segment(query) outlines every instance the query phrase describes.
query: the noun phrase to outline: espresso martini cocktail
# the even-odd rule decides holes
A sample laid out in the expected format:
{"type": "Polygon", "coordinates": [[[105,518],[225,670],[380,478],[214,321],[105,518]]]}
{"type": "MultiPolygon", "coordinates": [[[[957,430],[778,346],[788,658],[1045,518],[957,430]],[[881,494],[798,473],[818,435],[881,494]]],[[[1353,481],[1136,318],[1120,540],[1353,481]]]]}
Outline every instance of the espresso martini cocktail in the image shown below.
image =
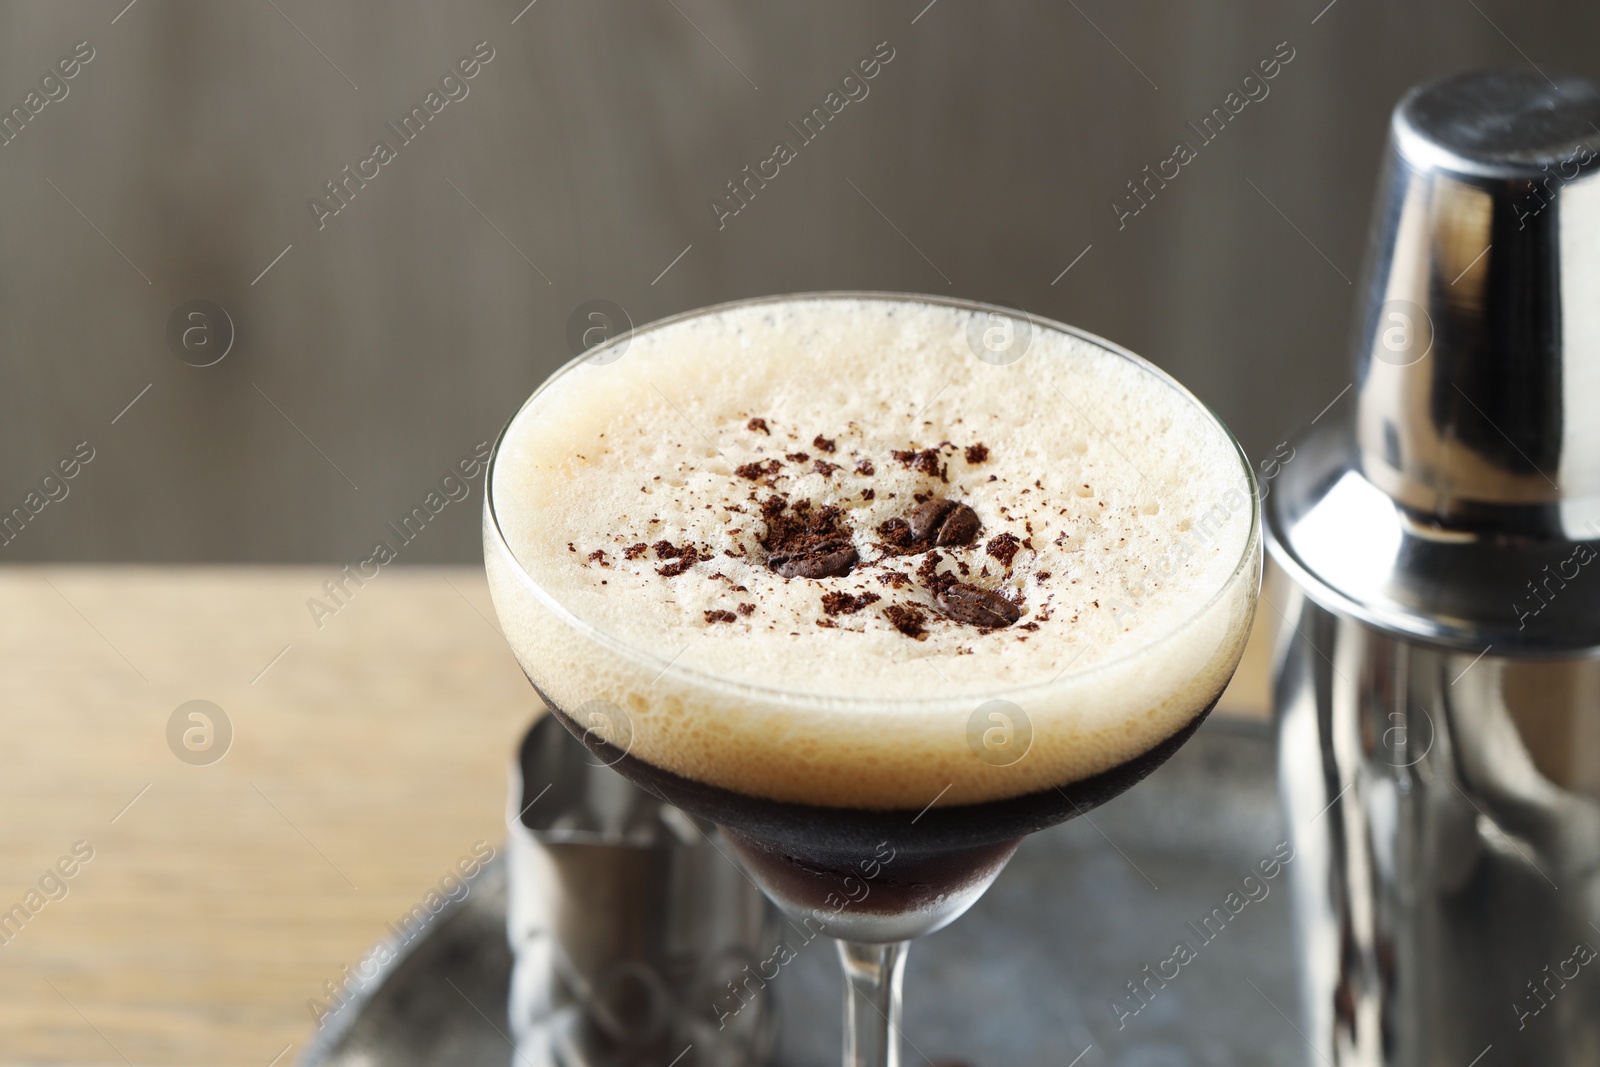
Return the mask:
{"type": "MultiPolygon", "coordinates": [[[[1198,725],[1232,676],[1251,625],[1261,552],[1250,469],[1227,430],[1180,385],[1141,359],[1083,333],[984,305],[890,295],[832,294],[749,301],[672,318],[596,348],[546,381],[505,429],[492,462],[485,522],[486,564],[499,617],[516,657],[553,712],[607,764],[668,801],[717,823],[748,872],[792,917],[849,942],[843,955],[858,991],[878,1001],[887,1027],[897,1005],[898,951],[879,947],[936,929],[963,912],[997,875],[1023,836],[1112,798],[1164,761],[1198,725]]],[[[856,1025],[856,1062],[883,1062],[895,1047],[886,1035],[870,1050],[856,1025]]]]}

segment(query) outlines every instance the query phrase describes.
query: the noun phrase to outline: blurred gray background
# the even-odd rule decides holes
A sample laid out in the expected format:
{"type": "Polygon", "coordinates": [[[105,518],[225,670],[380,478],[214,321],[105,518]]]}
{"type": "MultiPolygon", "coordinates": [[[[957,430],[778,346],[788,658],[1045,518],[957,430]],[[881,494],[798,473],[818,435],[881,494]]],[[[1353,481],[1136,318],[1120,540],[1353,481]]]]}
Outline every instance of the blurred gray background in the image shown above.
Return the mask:
{"type": "MultiPolygon", "coordinates": [[[[1595,76],[1600,7],[1501,0],[976,3],[965,0],[737,4],[726,0],[497,0],[317,3],[312,0],[12,0],[0,7],[0,109],[22,108],[0,153],[0,510],[18,508],[53,466],[87,440],[95,458],[2,549],[0,560],[349,561],[363,554],[568,355],[567,322],[586,300],[609,299],[639,324],[693,306],[764,293],[849,287],[940,292],[1010,304],[1102,333],[1168,368],[1215,408],[1257,456],[1332,402],[1347,382],[1343,340],[1389,108],[1406,86],[1473,66],[1514,63],[1595,76]],[[483,40],[494,59],[322,229],[308,202],[383,137],[483,40]],[[883,41],[894,59],[722,229],[707,203],[781,139],[883,41]],[[193,299],[225,308],[236,337],[220,363],[191,367],[168,344],[168,319],[193,299]],[[1210,145],[1190,131],[1283,42],[1294,56],[1210,145]],[[1110,204],[1182,139],[1199,155],[1120,228],[1110,204]],[[82,40],[94,51],[59,98],[40,106],[40,80],[82,40]]],[[[470,561],[478,554],[477,483],[472,503],[451,506],[402,552],[406,561],[470,561]]]]}

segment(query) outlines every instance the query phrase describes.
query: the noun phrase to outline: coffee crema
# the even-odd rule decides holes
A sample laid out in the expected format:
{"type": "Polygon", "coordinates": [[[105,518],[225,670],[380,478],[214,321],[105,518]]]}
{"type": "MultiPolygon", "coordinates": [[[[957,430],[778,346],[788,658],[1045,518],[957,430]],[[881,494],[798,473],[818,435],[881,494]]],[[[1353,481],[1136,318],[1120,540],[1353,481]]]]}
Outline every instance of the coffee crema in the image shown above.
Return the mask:
{"type": "Polygon", "coordinates": [[[1230,438],[1189,394],[1149,365],[1087,337],[1035,322],[1026,354],[1005,366],[981,360],[967,341],[986,309],[911,300],[821,296],[748,303],[674,320],[635,333],[620,360],[574,361],[532,397],[507,429],[496,456],[485,560],[505,633],[526,673],[569,717],[636,758],[705,784],[783,802],[887,810],[999,800],[1090,778],[1142,754],[1188,725],[1218,694],[1243,650],[1259,565],[1248,472],[1230,438]],[[1018,711],[1027,728],[1026,746],[1009,762],[976,751],[993,738],[978,709],[999,698],[1018,711]]]}

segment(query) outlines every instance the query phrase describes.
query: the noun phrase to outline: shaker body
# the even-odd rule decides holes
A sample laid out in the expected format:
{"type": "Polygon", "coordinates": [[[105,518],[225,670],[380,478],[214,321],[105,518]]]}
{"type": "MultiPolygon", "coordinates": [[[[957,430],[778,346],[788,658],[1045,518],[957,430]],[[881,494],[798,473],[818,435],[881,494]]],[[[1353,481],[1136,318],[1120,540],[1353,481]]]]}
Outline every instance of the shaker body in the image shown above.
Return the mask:
{"type": "Polygon", "coordinates": [[[1600,659],[1521,660],[1457,651],[1397,638],[1329,610],[1296,589],[1283,609],[1289,626],[1278,651],[1275,689],[1282,798],[1298,859],[1291,872],[1302,983],[1302,1028],[1315,1051],[1306,1061],[1345,1067],[1462,1067],[1483,1060],[1571,1067],[1600,1063],[1600,685],[1600,659]]]}

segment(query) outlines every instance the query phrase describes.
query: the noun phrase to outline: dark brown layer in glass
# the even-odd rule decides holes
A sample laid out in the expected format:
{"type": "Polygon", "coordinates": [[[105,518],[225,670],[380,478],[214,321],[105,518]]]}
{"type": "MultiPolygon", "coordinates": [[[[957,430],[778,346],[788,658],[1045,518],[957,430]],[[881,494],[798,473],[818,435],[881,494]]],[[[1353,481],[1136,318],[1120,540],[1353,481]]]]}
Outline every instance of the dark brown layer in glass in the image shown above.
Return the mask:
{"type": "Polygon", "coordinates": [[[875,855],[885,843],[899,856],[915,856],[984,848],[1017,839],[1086,812],[1121,794],[1160,766],[1184,744],[1213,708],[1220,693],[1186,725],[1144,753],[1093,777],[1013,798],[979,803],[930,807],[924,811],[845,808],[785,802],[747,795],[689,779],[634,757],[579,726],[540,691],[555,716],[602,761],[645,790],[690,813],[709,820],[770,850],[823,867],[852,866],[875,855]]]}
{"type": "Polygon", "coordinates": [[[936,911],[945,898],[975,886],[984,888],[1007,862],[1022,840],[1018,838],[984,845],[931,852],[899,852],[884,840],[872,852],[853,856],[786,853],[724,826],[723,836],[744,865],[769,893],[823,918],[849,910],[852,915],[896,915],[920,911],[936,911]]]}

